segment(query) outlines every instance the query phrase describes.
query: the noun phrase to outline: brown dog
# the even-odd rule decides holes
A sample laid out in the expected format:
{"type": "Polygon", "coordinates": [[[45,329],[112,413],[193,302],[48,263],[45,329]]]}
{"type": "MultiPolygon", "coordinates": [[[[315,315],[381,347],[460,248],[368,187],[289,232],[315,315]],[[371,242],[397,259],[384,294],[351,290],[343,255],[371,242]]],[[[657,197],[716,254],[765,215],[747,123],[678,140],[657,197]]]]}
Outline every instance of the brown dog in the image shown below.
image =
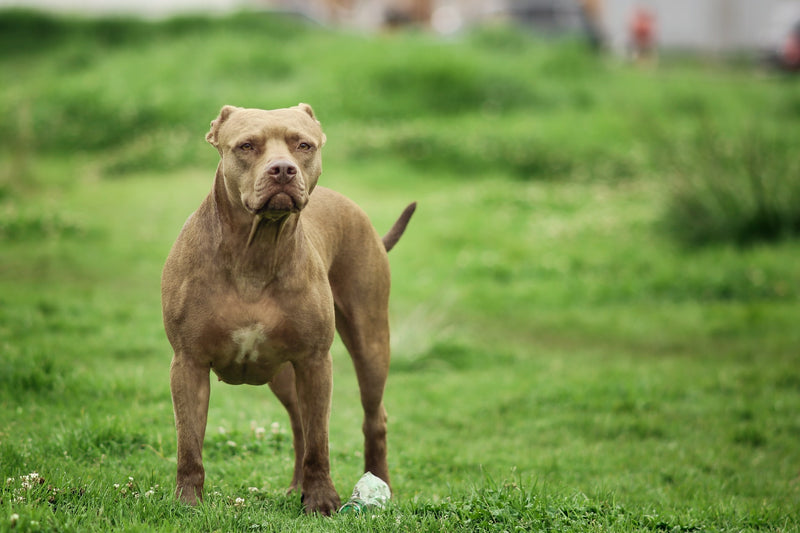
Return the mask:
{"type": "Polygon", "coordinates": [[[352,358],[358,379],[364,413],[365,469],[389,483],[386,453],[386,415],[382,400],[389,364],[388,303],[390,280],[387,252],[399,240],[416,205],[409,205],[382,242],[363,211],[349,199],[327,188],[315,187],[321,171],[321,153],[326,138],[310,106],[303,104],[292,108],[269,111],[224,106],[205,137],[222,155],[211,192],[185,224],[166,261],[162,278],[162,299],[165,328],[174,352],[170,375],[177,436],[177,496],[190,505],[201,499],[204,480],[202,449],[207,420],[210,369],[227,384],[268,384],[290,414],[296,462],[290,490],[301,488],[306,511],[329,514],[337,509],[340,501],[330,477],[328,430],[332,383],[330,349],[336,327],[352,358]]]}

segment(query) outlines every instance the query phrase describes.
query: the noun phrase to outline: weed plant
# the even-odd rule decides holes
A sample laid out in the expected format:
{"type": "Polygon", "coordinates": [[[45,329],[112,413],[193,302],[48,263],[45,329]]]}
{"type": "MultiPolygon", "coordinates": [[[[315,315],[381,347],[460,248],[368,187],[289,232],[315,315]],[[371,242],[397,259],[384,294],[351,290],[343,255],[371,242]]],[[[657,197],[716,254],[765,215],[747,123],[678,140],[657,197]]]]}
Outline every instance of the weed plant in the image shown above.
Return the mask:
{"type": "Polygon", "coordinates": [[[664,218],[679,241],[697,245],[719,242],[729,242],[741,245],[792,238],[800,234],[800,159],[789,156],[796,138],[783,136],[788,132],[760,131],[745,131],[737,135],[723,137],[718,131],[706,131],[678,150],[679,155],[674,184],[664,218]]]}

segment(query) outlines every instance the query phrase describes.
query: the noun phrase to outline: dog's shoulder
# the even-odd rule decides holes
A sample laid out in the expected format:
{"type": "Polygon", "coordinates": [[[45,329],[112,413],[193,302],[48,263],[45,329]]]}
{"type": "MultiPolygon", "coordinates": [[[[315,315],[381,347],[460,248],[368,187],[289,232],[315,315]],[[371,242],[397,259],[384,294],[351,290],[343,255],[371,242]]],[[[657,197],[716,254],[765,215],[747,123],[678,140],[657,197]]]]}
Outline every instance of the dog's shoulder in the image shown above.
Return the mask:
{"type": "Polygon", "coordinates": [[[325,213],[326,214],[337,213],[343,217],[355,216],[359,217],[364,213],[360,206],[354,201],[340,192],[334,190],[323,186],[317,186],[310,195],[308,208],[313,212],[325,213]]]}

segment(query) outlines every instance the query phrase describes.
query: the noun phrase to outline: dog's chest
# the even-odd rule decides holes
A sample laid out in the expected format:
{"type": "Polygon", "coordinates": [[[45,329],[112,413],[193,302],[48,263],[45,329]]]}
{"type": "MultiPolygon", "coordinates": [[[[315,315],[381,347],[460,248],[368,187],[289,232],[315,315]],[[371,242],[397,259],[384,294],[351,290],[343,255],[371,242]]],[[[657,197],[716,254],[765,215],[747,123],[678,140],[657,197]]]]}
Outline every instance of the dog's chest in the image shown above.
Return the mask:
{"type": "Polygon", "coordinates": [[[292,307],[281,306],[276,301],[263,301],[255,303],[246,303],[233,298],[226,298],[225,304],[219,306],[205,324],[206,333],[217,341],[206,345],[212,369],[222,381],[232,384],[264,384],[270,381],[282,364],[304,358],[329,347],[332,340],[332,332],[328,332],[327,324],[333,321],[326,313],[318,313],[313,307],[302,312],[292,307]]]}
{"type": "Polygon", "coordinates": [[[235,363],[242,364],[248,362],[257,362],[260,358],[260,352],[265,350],[265,346],[268,339],[266,333],[264,325],[260,323],[257,323],[234,330],[231,335],[232,340],[235,346],[234,348],[236,352],[234,359],[235,363]]]}
{"type": "Polygon", "coordinates": [[[240,308],[226,312],[220,309],[213,318],[206,323],[205,331],[217,341],[207,345],[212,369],[222,381],[233,384],[263,384],[270,381],[281,365],[291,359],[290,346],[296,350],[302,350],[296,333],[289,322],[281,319],[280,314],[274,311],[265,313],[249,312],[240,308]]]}

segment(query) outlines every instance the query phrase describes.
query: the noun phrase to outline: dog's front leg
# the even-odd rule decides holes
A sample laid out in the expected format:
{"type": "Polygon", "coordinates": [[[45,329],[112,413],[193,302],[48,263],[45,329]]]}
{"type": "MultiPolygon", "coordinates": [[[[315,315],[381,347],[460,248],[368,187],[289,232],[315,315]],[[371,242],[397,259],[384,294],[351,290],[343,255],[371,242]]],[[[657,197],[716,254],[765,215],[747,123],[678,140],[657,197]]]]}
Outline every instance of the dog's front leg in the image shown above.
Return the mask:
{"type": "Polygon", "coordinates": [[[293,438],[293,446],[295,457],[295,461],[293,477],[287,493],[302,489],[302,477],[303,461],[305,453],[302,419],[298,402],[294,368],[291,364],[285,364],[269,383],[269,387],[284,406],[289,414],[293,438]]]}
{"type": "Polygon", "coordinates": [[[177,436],[177,474],[176,497],[187,504],[194,505],[202,498],[204,479],[204,469],[202,463],[202,449],[207,420],[210,385],[209,380],[209,369],[201,367],[176,354],[172,362],[170,373],[170,381],[177,436]]]}
{"type": "Polygon", "coordinates": [[[298,397],[301,413],[305,445],[303,464],[302,488],[303,500],[307,513],[319,512],[324,515],[329,515],[339,507],[340,500],[330,477],[330,465],[328,439],[328,429],[332,388],[332,369],[330,352],[313,356],[294,364],[298,397]]]}

